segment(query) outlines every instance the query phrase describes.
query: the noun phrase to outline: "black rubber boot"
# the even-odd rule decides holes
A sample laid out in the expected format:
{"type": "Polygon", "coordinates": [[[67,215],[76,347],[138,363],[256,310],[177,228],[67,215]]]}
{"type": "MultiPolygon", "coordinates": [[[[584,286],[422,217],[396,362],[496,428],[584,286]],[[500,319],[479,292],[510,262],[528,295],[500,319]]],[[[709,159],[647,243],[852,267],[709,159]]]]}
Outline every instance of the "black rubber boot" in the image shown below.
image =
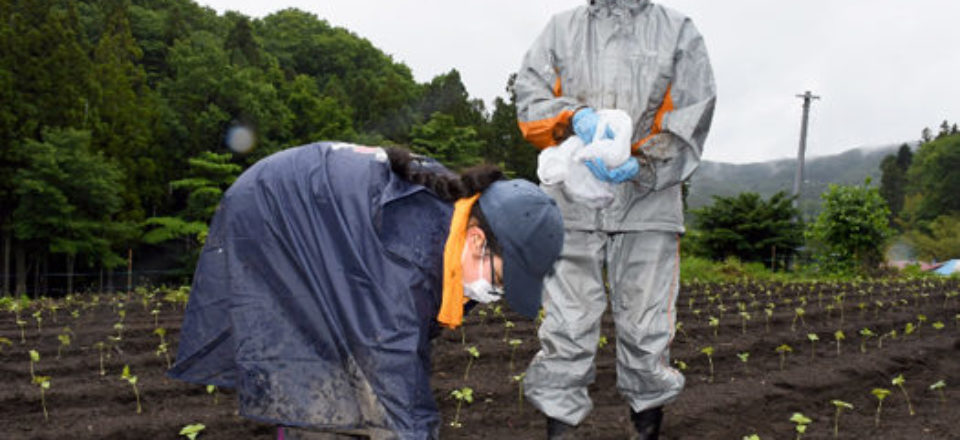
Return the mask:
{"type": "Polygon", "coordinates": [[[663,414],[662,407],[655,407],[639,412],[640,413],[631,411],[631,419],[638,435],[633,439],[640,440],[658,440],[663,414]]]}
{"type": "Polygon", "coordinates": [[[547,440],[571,440],[575,439],[574,433],[576,429],[576,425],[571,425],[553,418],[547,417],[547,440]]]}

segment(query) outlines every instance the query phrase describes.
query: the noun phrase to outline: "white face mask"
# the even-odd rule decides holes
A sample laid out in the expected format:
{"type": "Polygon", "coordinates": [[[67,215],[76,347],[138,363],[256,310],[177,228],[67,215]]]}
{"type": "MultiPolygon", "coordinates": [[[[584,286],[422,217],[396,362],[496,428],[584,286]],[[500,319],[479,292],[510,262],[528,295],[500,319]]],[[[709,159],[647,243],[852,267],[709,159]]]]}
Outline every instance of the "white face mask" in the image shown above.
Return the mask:
{"type": "MultiPolygon", "coordinates": [[[[502,288],[495,288],[492,283],[483,277],[483,258],[487,250],[485,245],[480,260],[480,264],[478,272],[481,276],[476,280],[469,283],[464,283],[464,293],[467,297],[480,303],[485,304],[497,301],[501,299],[503,295],[502,288]]],[[[492,253],[490,258],[493,258],[492,253]]],[[[492,271],[492,263],[491,268],[492,271]]]]}

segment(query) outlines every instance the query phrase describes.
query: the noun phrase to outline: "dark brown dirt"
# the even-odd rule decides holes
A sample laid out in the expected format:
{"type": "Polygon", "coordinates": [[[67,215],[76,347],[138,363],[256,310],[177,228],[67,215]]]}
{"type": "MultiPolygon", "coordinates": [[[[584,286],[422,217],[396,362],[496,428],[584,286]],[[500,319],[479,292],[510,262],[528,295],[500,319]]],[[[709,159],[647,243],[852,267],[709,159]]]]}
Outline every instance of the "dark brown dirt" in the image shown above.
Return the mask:
{"type": "MultiPolygon", "coordinates": [[[[833,439],[835,408],[830,402],[837,398],[855,406],[840,416],[840,439],[960,439],[960,351],[960,298],[945,296],[960,289],[957,282],[921,281],[905,283],[775,285],[771,284],[691,285],[683,287],[678,304],[678,320],[684,324],[672,346],[673,359],[686,363],[686,390],[666,410],[663,439],[739,439],[754,432],[764,440],[796,438],[790,416],[798,411],[813,419],[803,439],[833,439]],[[882,348],[870,337],[862,354],[859,329],[867,327],[879,335],[897,329],[898,338],[884,338],[882,348]],[[884,401],[880,428],[875,427],[876,401],[870,391],[878,386],[893,391],[884,401]],[[901,373],[916,414],[910,417],[903,394],[890,380],[901,373]],[[844,318],[841,326],[838,310],[826,311],[838,294],[844,294],[844,318]],[[713,346],[714,377],[711,384],[706,356],[699,351],[706,346],[713,346]],[[783,372],[775,348],[788,343],[794,351],[786,357],[783,372]],[[806,299],[804,322],[791,327],[802,296],[806,299]],[[846,334],[838,356],[833,334],[840,327],[846,334]],[[943,379],[945,403],[928,386],[943,379]],[[776,303],[767,332],[763,310],[768,303],[776,303]],[[738,302],[751,314],[743,335],[738,302]],[[721,318],[716,338],[708,322],[709,316],[721,318]],[[813,353],[806,334],[815,332],[820,338],[813,353]],[[904,337],[906,323],[919,324],[919,330],[904,337]],[[742,363],[736,354],[750,352],[748,363],[742,363]],[[932,327],[939,320],[946,326],[939,331],[932,327]]],[[[0,350],[0,437],[16,439],[176,439],[181,426],[200,422],[208,426],[199,439],[275,438],[275,428],[237,417],[235,399],[229,390],[220,390],[219,403],[202,387],[164,378],[166,361],[155,353],[160,338],[153,334],[154,318],[137,300],[127,302],[124,334],[118,349],[105,351],[106,376],[99,376],[99,354],[94,344],[116,334],[117,310],[105,296],[97,307],[61,306],[56,323],[46,310],[40,333],[30,312],[20,313],[26,324],[26,344],[22,344],[13,313],[0,312],[0,335],[14,341],[0,350]],[[28,349],[41,352],[36,374],[51,376],[51,389],[45,392],[50,421],[44,422],[39,387],[30,381],[28,349]],[[119,376],[125,363],[137,377],[144,413],[138,415],[132,387],[119,376]],[[65,325],[75,332],[72,342],[57,360],[58,336],[65,325]],[[80,309],[79,319],[69,316],[72,309],[80,309]]],[[[483,323],[475,310],[465,327],[465,346],[460,331],[445,333],[435,341],[433,387],[445,422],[440,436],[445,439],[544,439],[543,416],[520,399],[514,375],[523,371],[538,348],[534,322],[493,314],[491,309],[483,323]],[[457,407],[449,392],[466,385],[474,390],[475,401],[460,410],[461,429],[451,427],[457,407]],[[506,339],[520,339],[511,371],[511,349],[504,337],[506,319],[517,323],[506,339]],[[468,380],[462,379],[468,358],[466,346],[477,346],[481,357],[472,364],[468,380]]],[[[610,342],[597,357],[597,381],[590,387],[595,408],[577,431],[583,439],[625,439],[629,434],[628,408],[616,391],[614,335],[609,315],[602,330],[610,342]]],[[[158,323],[167,329],[171,355],[175,352],[182,311],[165,302],[158,323]]]]}

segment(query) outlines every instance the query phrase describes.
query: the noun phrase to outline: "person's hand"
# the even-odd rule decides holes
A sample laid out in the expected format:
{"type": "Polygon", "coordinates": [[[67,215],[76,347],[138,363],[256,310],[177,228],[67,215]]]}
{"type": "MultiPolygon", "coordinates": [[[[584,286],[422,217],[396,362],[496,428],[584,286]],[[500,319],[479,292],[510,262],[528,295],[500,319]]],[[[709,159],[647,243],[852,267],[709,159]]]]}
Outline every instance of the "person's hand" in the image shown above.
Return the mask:
{"type": "MultiPolygon", "coordinates": [[[[589,107],[585,107],[576,112],[572,118],[573,129],[575,134],[586,144],[591,144],[594,140],[595,133],[599,118],[595,110],[589,107]]],[[[608,125],[604,134],[605,138],[613,139],[615,134],[608,125]]]]}
{"type": "Polygon", "coordinates": [[[631,179],[639,173],[639,161],[634,157],[630,157],[625,163],[613,169],[608,170],[601,158],[596,158],[586,161],[585,164],[590,170],[596,178],[602,181],[619,184],[631,179]]]}

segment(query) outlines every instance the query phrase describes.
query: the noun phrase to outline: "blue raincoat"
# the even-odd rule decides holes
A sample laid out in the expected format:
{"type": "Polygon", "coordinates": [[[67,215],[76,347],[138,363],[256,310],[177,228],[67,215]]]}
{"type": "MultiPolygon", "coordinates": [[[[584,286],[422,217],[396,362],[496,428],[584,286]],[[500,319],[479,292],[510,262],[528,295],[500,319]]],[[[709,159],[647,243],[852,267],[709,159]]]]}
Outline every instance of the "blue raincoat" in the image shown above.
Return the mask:
{"type": "Polygon", "coordinates": [[[425,188],[400,178],[391,171],[383,150],[344,144],[319,143],[282,151],[260,161],[244,172],[225,194],[212,221],[207,241],[200,257],[182,327],[176,363],[168,375],[190,382],[236,388],[242,416],[281,425],[370,435],[374,438],[434,438],[439,426],[439,414],[430,389],[429,339],[438,329],[435,318],[441,301],[442,255],[453,207],[425,188]]]}

